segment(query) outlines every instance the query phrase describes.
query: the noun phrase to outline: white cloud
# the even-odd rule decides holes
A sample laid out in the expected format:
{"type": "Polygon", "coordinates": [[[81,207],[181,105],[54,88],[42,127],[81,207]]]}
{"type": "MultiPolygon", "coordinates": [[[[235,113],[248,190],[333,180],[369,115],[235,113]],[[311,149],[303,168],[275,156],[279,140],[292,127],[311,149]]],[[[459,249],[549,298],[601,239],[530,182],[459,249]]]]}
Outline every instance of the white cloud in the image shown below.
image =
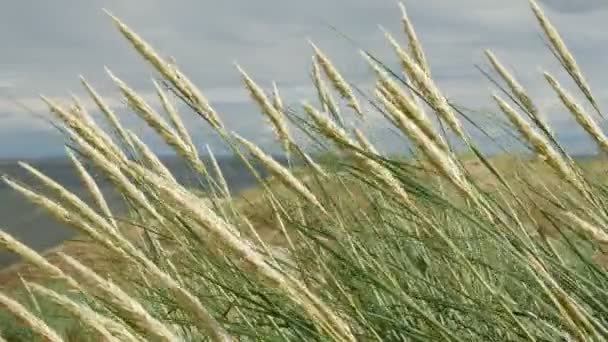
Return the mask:
{"type": "MultiPolygon", "coordinates": [[[[41,92],[54,97],[65,97],[69,89],[82,95],[77,75],[82,73],[119,109],[121,102],[115,87],[103,72],[103,65],[107,65],[132,86],[145,94],[146,98],[154,99],[150,81],[153,72],[118,34],[101,10],[107,8],[147,39],[164,55],[171,55],[225,116],[224,120],[235,129],[252,133],[263,132],[261,117],[243,89],[233,62],[238,61],[256,81],[268,89],[271,81],[277,81],[286,100],[295,103],[301,98],[315,96],[307,77],[311,51],[305,39],[311,38],[327,53],[349,79],[358,83],[369,84],[371,74],[357,53],[358,48],[324,25],[331,23],[392,65],[396,65],[396,59],[376,25],[381,24],[403,40],[397,7],[394,1],[345,0],[273,1],[252,2],[239,0],[212,1],[98,0],[73,2],[60,0],[48,4],[33,0],[8,2],[0,15],[0,44],[12,47],[3,51],[3,66],[10,66],[10,74],[0,76],[0,113],[13,114],[0,127],[0,144],[15,143],[15,134],[2,134],[9,131],[31,132],[35,124],[5,99],[9,95],[43,112],[45,108],[35,95],[41,92]]],[[[482,0],[407,0],[406,5],[432,65],[433,75],[447,95],[472,108],[491,106],[489,84],[474,68],[474,64],[484,64],[483,49],[490,48],[509,66],[558,126],[565,126],[568,120],[539,73],[540,66],[555,73],[569,88],[574,89],[537,36],[540,31],[526,1],[482,0]]],[[[608,95],[601,87],[608,77],[593,71],[602,70],[608,44],[602,29],[608,9],[601,0],[543,0],[546,12],[559,29],[589,77],[589,81],[599,98],[604,100],[608,95]]],[[[42,146],[51,149],[42,136],[34,136],[42,146]]],[[[192,125],[198,119],[188,116],[192,125]]]]}

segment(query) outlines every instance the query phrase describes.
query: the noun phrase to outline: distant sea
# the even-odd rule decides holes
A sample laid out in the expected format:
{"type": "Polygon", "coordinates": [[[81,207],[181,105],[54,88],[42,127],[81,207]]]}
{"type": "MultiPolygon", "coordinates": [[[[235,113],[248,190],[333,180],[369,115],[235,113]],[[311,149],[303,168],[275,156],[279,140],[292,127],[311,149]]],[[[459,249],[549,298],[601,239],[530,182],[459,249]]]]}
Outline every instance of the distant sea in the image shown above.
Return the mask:
{"type": "MultiPolygon", "coordinates": [[[[21,195],[7,186],[4,182],[0,182],[0,228],[37,251],[44,251],[57,246],[66,240],[75,237],[74,231],[62,225],[52,218],[41,209],[31,204],[21,195]]],[[[27,162],[72,191],[90,204],[90,198],[81,183],[72,165],[67,159],[61,158],[27,160],[27,162]]],[[[241,161],[232,157],[218,157],[218,162],[233,194],[256,184],[256,180],[241,161]]],[[[163,162],[183,185],[194,188],[205,190],[196,176],[182,160],[176,157],[163,157],[163,162]]],[[[43,189],[37,181],[17,164],[17,160],[0,160],[0,174],[6,175],[38,190],[43,189]]],[[[108,181],[94,174],[95,169],[89,168],[98,181],[114,214],[119,217],[124,214],[126,210],[119,196],[108,181]]],[[[19,261],[19,257],[4,251],[0,251],[0,269],[19,261]]],[[[256,167],[260,173],[266,177],[266,172],[260,167],[256,167]]],[[[282,158],[276,158],[281,162],[286,163],[282,158]]]]}

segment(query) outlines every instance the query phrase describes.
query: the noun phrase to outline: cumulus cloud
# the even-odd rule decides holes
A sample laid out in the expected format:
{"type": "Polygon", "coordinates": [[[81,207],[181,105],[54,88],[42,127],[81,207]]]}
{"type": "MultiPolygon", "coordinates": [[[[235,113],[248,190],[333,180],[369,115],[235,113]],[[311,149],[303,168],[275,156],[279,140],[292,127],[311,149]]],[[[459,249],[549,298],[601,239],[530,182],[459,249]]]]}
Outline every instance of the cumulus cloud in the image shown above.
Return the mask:
{"type": "MultiPolygon", "coordinates": [[[[0,113],[7,115],[0,126],[0,146],[19,147],[19,153],[62,153],[61,143],[49,129],[45,134],[35,133],[45,130],[6,98],[14,98],[42,112],[46,109],[37,99],[38,93],[66,98],[70,91],[83,95],[76,75],[83,74],[118,108],[122,105],[115,87],[102,70],[105,64],[128,83],[152,100],[154,96],[150,81],[154,74],[119,35],[100,8],[106,8],[122,19],[151,43],[164,55],[174,57],[187,73],[207,94],[231,128],[264,142],[269,140],[262,117],[248,99],[233,64],[237,60],[257,82],[268,88],[272,81],[277,81],[285,98],[292,103],[314,95],[308,77],[311,50],[306,41],[309,37],[328,53],[349,80],[359,84],[370,84],[371,74],[356,52],[361,47],[371,50],[391,65],[396,65],[396,59],[378,28],[379,23],[403,40],[395,1],[344,0],[274,1],[255,2],[238,0],[211,1],[105,0],[40,2],[35,0],[7,2],[0,14],[0,43],[11,48],[4,49],[0,77],[0,113]],[[350,42],[328,27],[329,22],[354,40],[350,42]],[[25,143],[22,137],[28,134],[32,136],[25,143]]],[[[538,37],[539,29],[526,1],[480,0],[407,0],[406,5],[429,57],[435,79],[449,97],[471,108],[493,108],[489,97],[491,84],[474,68],[474,64],[484,64],[483,49],[490,48],[512,69],[546,111],[546,115],[562,130],[571,122],[543,82],[540,72],[541,67],[554,72],[570,89],[574,89],[538,37]]],[[[608,8],[601,0],[542,0],[543,5],[588,74],[590,83],[601,100],[608,96],[600,86],[607,78],[593,70],[602,70],[607,41],[601,30],[608,8]]],[[[201,133],[200,144],[205,143],[204,126],[194,115],[187,115],[187,121],[201,133]]],[[[121,116],[137,130],[147,132],[139,122],[123,110],[121,116]]],[[[372,132],[386,129],[382,124],[368,128],[372,132]]],[[[155,147],[162,148],[162,144],[151,138],[155,147]]],[[[11,154],[10,150],[0,150],[0,155],[11,154]]],[[[375,134],[381,140],[385,135],[375,134]]]]}

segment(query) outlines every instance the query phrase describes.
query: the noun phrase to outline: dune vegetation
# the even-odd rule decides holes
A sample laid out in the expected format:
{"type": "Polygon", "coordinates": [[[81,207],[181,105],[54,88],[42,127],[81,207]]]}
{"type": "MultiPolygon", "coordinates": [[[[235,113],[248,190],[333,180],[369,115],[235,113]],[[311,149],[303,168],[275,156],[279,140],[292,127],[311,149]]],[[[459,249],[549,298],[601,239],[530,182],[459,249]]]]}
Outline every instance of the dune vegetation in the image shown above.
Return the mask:
{"type": "MultiPolygon", "coordinates": [[[[608,192],[603,180],[605,167],[602,159],[580,162],[566,152],[529,94],[492,52],[487,51],[488,75],[498,87],[492,96],[505,124],[494,127],[518,138],[533,153],[486,156],[464,123],[469,117],[439,90],[409,18],[401,5],[403,30],[407,45],[386,31],[386,39],[402,65],[392,70],[366,50],[360,53],[377,80],[371,94],[357,92],[323,50],[311,42],[312,66],[309,74],[319,96],[290,107],[282,101],[277,86],[265,90],[243,68],[236,66],[245,86],[290,162],[280,163],[252,142],[225,128],[222,117],[176,64],[166,60],[128,26],[108,13],[120,33],[160,76],[155,85],[161,105],[158,109],[108,69],[131,112],[143,119],[189,165],[206,191],[182,185],[146,144],[121,124],[119,116],[83,77],[82,83],[111,129],[105,130],[76,97],[70,105],[43,97],[66,139],[66,150],[94,202],[89,204],[28,164],[21,164],[37,181],[36,186],[5,176],[6,184],[86,238],[97,258],[81,258],[76,249],[62,249],[48,259],[1,231],[0,246],[19,255],[38,276],[20,278],[20,286],[0,291],[0,334],[6,341],[274,341],[282,340],[305,341],[599,341],[608,340],[608,274],[605,269],[608,240],[608,192]],[[212,128],[229,149],[260,179],[258,188],[232,195],[217,163],[204,163],[183,120],[183,115],[196,115],[212,128]],[[372,116],[385,118],[402,137],[404,156],[384,155],[357,126],[372,116]],[[111,182],[131,209],[129,217],[115,217],[91,173],[95,172],[111,182]],[[314,154],[295,139],[296,134],[308,136],[316,147],[314,154]],[[263,179],[253,165],[262,165],[272,176],[263,179]],[[176,106],[174,96],[186,106],[176,106]]],[[[547,85],[602,152],[608,152],[608,139],[600,127],[604,115],[571,52],[535,0],[529,2],[549,47],[580,93],[569,93],[554,74],[544,73],[547,85]]]]}

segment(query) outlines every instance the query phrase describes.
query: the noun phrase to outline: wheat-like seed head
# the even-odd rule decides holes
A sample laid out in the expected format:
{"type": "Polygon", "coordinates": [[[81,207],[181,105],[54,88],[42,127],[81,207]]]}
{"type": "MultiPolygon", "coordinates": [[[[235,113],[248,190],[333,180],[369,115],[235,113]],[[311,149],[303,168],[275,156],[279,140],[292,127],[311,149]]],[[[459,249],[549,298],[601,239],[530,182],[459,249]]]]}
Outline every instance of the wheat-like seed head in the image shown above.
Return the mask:
{"type": "Polygon", "coordinates": [[[350,86],[341,75],[338,70],[327,56],[313,43],[309,41],[314,51],[316,59],[323,70],[334,87],[342,97],[346,99],[349,107],[352,109],[363,118],[364,114],[359,103],[350,86]]]}
{"type": "Polygon", "coordinates": [[[583,183],[569,165],[555,150],[545,138],[541,135],[525,120],[510,105],[495,94],[493,97],[499,106],[502,112],[508,117],[511,122],[525,139],[533,146],[537,153],[544,157],[547,163],[561,176],[569,182],[580,192],[586,197],[588,196],[587,192],[583,183]]]}
{"type": "Polygon", "coordinates": [[[120,340],[116,338],[103,326],[102,321],[108,320],[108,318],[102,316],[87,306],[77,303],[68,297],[40,285],[33,283],[28,283],[34,292],[46,297],[67,311],[95,332],[99,337],[108,342],[118,341],[120,340]]]}
{"type": "Polygon", "coordinates": [[[271,123],[277,137],[286,152],[290,151],[290,147],[293,143],[288,127],[282,112],[276,109],[272,102],[267,97],[263,90],[255,83],[239,65],[235,65],[242,76],[246,87],[252,97],[267,117],[271,123]]]}
{"type": "Polygon", "coordinates": [[[116,338],[120,341],[131,342],[146,342],[146,339],[135,333],[126,328],[125,323],[119,323],[120,319],[117,317],[114,319],[106,319],[102,316],[98,316],[101,320],[101,324],[116,338]]]}
{"type": "Polygon", "coordinates": [[[30,287],[21,274],[19,274],[18,277],[20,281],[20,282],[28,296],[34,307],[35,312],[39,314],[43,313],[38,300],[35,296],[30,287]]]}
{"type": "Polygon", "coordinates": [[[112,79],[119,87],[123,94],[135,110],[136,113],[163,138],[167,144],[174,148],[177,153],[191,163],[195,169],[205,175],[207,175],[207,170],[197,154],[184,142],[152,107],[132,89],[121,80],[112,74],[111,70],[105,69],[112,79]]]}
{"type": "Polygon", "coordinates": [[[268,155],[262,151],[259,147],[236,134],[237,133],[233,133],[234,137],[243,145],[247,148],[252,155],[257,159],[274,175],[283,182],[286,186],[290,188],[324,213],[328,213],[323,206],[312,192],[303,184],[286,168],[281,165],[268,155]]]}
{"type": "MultiPolygon", "coordinates": [[[[70,131],[67,132],[80,147],[83,154],[96,164],[99,168],[105,172],[108,177],[121,192],[134,202],[134,204],[145,210],[161,227],[168,228],[174,227],[171,225],[166,225],[167,221],[156,209],[141,190],[136,186],[121,172],[121,168],[127,172],[129,176],[136,180],[141,180],[136,173],[132,170],[132,166],[137,163],[129,160],[120,168],[110,162],[101,154],[85,142],[81,140],[79,136],[70,131]]],[[[116,230],[113,238],[121,237],[116,230]]],[[[158,246],[157,240],[153,239],[150,242],[158,246]]],[[[174,234],[173,230],[169,229],[170,234],[174,234]]],[[[152,196],[157,196],[153,192],[152,196]]],[[[146,190],[147,188],[142,186],[146,190]]]]}
{"type": "MultiPolygon", "coordinates": [[[[380,83],[382,82],[377,82],[374,90],[378,92],[387,99],[397,108],[398,104],[391,93],[380,83]]],[[[398,128],[400,124],[395,119],[392,115],[391,113],[388,113],[384,110],[380,111],[380,112],[384,118],[388,121],[394,126],[398,128]]],[[[399,108],[398,108],[401,112],[403,110],[399,108]]]]}
{"type": "Polygon", "coordinates": [[[414,144],[419,148],[440,173],[456,187],[460,191],[467,197],[477,201],[475,193],[466,180],[460,168],[452,159],[449,154],[442,150],[427,137],[417,125],[400,111],[389,98],[388,98],[380,91],[376,89],[375,95],[398,124],[398,128],[407,136],[411,139],[414,144]]]}
{"type": "Polygon", "coordinates": [[[277,84],[274,80],[272,83],[272,100],[273,106],[278,112],[283,113],[284,113],[284,105],[282,100],[280,94],[277,84]]]}
{"type": "Polygon", "coordinates": [[[379,155],[378,151],[375,147],[364,134],[360,129],[356,128],[354,130],[355,136],[360,145],[366,150],[370,153],[377,155],[379,155]]]}
{"type": "Polygon", "coordinates": [[[431,122],[420,106],[416,103],[412,97],[408,96],[394,80],[390,78],[388,74],[378,66],[376,62],[365,52],[361,52],[362,56],[366,59],[379,78],[379,82],[381,86],[380,90],[388,92],[391,95],[390,98],[401,111],[404,114],[408,116],[408,118],[415,122],[418,127],[436,144],[443,150],[448,151],[449,147],[442,137],[435,130],[431,122]]]}
{"type": "Polygon", "coordinates": [[[431,108],[443,119],[454,132],[459,137],[465,141],[469,141],[460,122],[451,108],[447,100],[441,93],[433,81],[415,61],[405,52],[391,35],[385,31],[385,35],[395,50],[408,76],[417,86],[422,92],[427,99],[431,108]]]}
{"type": "Polygon", "coordinates": [[[70,109],[70,111],[74,116],[83,121],[85,125],[90,126],[96,126],[95,122],[77,95],[70,93],[70,97],[72,98],[73,104],[70,109]]]}
{"type": "Polygon", "coordinates": [[[529,0],[529,2],[534,14],[553,48],[558,55],[561,62],[571,76],[584,94],[590,101],[594,108],[600,113],[599,108],[593,96],[590,88],[583,74],[574,57],[569,50],[557,30],[545,15],[541,8],[537,4],[536,0],[529,0]]]}
{"type": "Polygon", "coordinates": [[[313,84],[315,87],[320,104],[323,112],[328,112],[328,106],[329,104],[326,98],[327,93],[327,89],[322,78],[320,68],[316,56],[312,56],[312,63],[311,72],[313,84]]]}
{"type": "Polygon", "coordinates": [[[66,127],[75,131],[85,140],[95,148],[107,155],[116,162],[120,161],[120,154],[117,153],[117,148],[112,148],[108,141],[105,141],[82,120],[78,120],[73,113],[72,113],[45,96],[41,96],[42,100],[49,106],[50,111],[56,115],[66,126],[66,127]]]}
{"type": "Polygon", "coordinates": [[[315,108],[311,105],[304,101],[302,104],[305,111],[312,119],[315,123],[318,129],[327,137],[342,145],[348,145],[357,146],[357,143],[353,141],[343,129],[339,127],[332,121],[327,117],[322,114],[315,108]]]}
{"type": "Polygon", "coordinates": [[[540,128],[546,136],[555,140],[553,131],[541,116],[538,109],[523,86],[519,83],[490,50],[486,50],[485,53],[490,63],[503,80],[506,82],[509,88],[525,111],[531,118],[536,125],[540,128]]]}
{"type": "MultiPolygon", "coordinates": [[[[350,153],[379,179],[391,191],[397,195],[400,199],[406,203],[409,203],[409,199],[406,193],[394,178],[390,172],[376,162],[362,155],[356,151],[350,151],[350,149],[360,147],[359,143],[352,140],[347,133],[330,120],[317,111],[314,107],[304,101],[303,105],[305,110],[313,120],[324,135],[335,141],[339,146],[348,148],[350,153]]],[[[365,146],[365,142],[361,144],[365,146]]]]}
{"type": "Polygon", "coordinates": [[[95,165],[100,168],[122,193],[126,194],[138,204],[145,208],[149,213],[154,213],[143,192],[136,187],[120,169],[127,169],[128,162],[123,165],[118,165],[114,164],[102,154],[83,140],[74,132],[68,131],[68,135],[77,143],[80,148],[80,152],[95,165]]]}
{"type": "Polygon", "coordinates": [[[497,58],[490,50],[485,50],[485,53],[490,63],[496,71],[507,84],[515,96],[529,113],[538,118],[538,111],[536,107],[527,93],[525,89],[513,76],[503,65],[497,58]]]}
{"type": "Polygon", "coordinates": [[[86,132],[90,137],[89,139],[96,141],[100,150],[109,151],[117,161],[121,161],[127,158],[123,151],[121,149],[112,139],[93,119],[83,106],[78,102],[79,100],[75,98],[75,104],[69,111],[75,121],[80,122],[83,128],[82,132],[86,132]]]}
{"type": "Polygon", "coordinates": [[[543,279],[546,285],[542,286],[553,295],[552,299],[560,311],[562,317],[574,333],[576,333],[581,341],[586,341],[589,337],[593,336],[592,340],[600,340],[604,339],[598,333],[593,325],[589,321],[585,309],[563,290],[562,286],[558,284],[545,267],[537,258],[530,256],[528,259],[531,266],[537,273],[539,277],[543,279]]]}
{"type": "Polygon", "coordinates": [[[66,130],[66,132],[80,147],[81,153],[94,163],[98,167],[105,172],[108,177],[121,192],[123,194],[129,197],[136,204],[152,215],[152,217],[163,223],[163,219],[149,202],[144,193],[133,184],[121,171],[121,167],[125,170],[129,171],[129,169],[126,165],[133,162],[128,161],[124,164],[120,165],[116,165],[109,160],[101,153],[95,149],[86,142],[77,134],[70,130],[66,130]]]}
{"type": "Polygon", "coordinates": [[[193,142],[191,137],[186,128],[177,110],[159,84],[155,81],[152,81],[155,87],[159,98],[161,103],[171,122],[171,123],[181,138],[184,142],[192,151],[195,155],[198,152],[193,142]]]}
{"type": "Polygon", "coordinates": [[[218,115],[209,103],[208,99],[201,92],[175,65],[168,63],[146,42],[137,34],[117,18],[107,11],[106,12],[112,19],[122,34],[142,56],[154,66],[156,70],[162,74],[180,93],[209,124],[217,130],[223,129],[223,125],[218,115]]]}
{"type": "Polygon", "coordinates": [[[313,171],[323,178],[328,178],[329,176],[325,170],[305,152],[298,148],[300,152],[300,154],[306,163],[307,165],[311,167],[313,171]]]}
{"type": "Polygon", "coordinates": [[[403,28],[408,39],[408,44],[411,52],[420,68],[430,77],[431,76],[430,69],[421,44],[407,14],[406,9],[402,2],[399,2],[398,5],[401,11],[403,28]]]}
{"type": "Polygon", "coordinates": [[[66,153],[76,168],[77,172],[88,191],[91,195],[96,205],[100,208],[102,212],[106,217],[107,220],[111,223],[114,228],[118,229],[118,226],[106,201],[103,194],[99,188],[96,182],[93,177],[89,174],[85,168],[70,149],[66,147],[66,153]]]}
{"type": "Polygon", "coordinates": [[[0,307],[2,307],[11,314],[27,325],[30,329],[44,341],[53,342],[63,342],[63,340],[57,332],[48,326],[45,322],[34,315],[25,307],[15,300],[0,292],[0,307]]]}
{"type": "Polygon", "coordinates": [[[548,72],[544,72],[544,75],[547,81],[556,93],[562,102],[574,117],[579,124],[595,141],[602,151],[608,153],[608,140],[607,138],[599,126],[593,119],[584,109],[582,106],[577,103],[573,96],[566,91],[553,76],[551,76],[548,72]]]}
{"type": "Polygon", "coordinates": [[[599,228],[593,224],[581,218],[573,212],[568,212],[564,214],[566,218],[578,228],[582,233],[590,238],[601,246],[608,247],[608,233],[603,229],[599,228]]]}
{"type": "MultiPolygon", "coordinates": [[[[4,182],[10,187],[21,194],[30,202],[44,209],[60,222],[72,227],[90,237],[95,241],[103,245],[118,255],[125,253],[113,244],[107,237],[107,229],[102,227],[105,231],[104,234],[100,233],[97,229],[92,227],[85,218],[75,213],[74,210],[68,210],[63,206],[45,196],[39,194],[18,184],[15,182],[4,177],[4,182]]],[[[110,226],[111,230],[110,233],[114,233],[116,231],[110,226]]]]}
{"type": "MultiPolygon", "coordinates": [[[[325,135],[336,142],[342,147],[348,148],[350,153],[372,173],[387,189],[397,195],[397,197],[405,203],[411,203],[409,197],[399,183],[394,177],[391,172],[375,161],[367,157],[356,151],[350,151],[353,147],[358,148],[362,146],[365,147],[368,142],[364,137],[361,145],[350,138],[347,133],[330,120],[317,111],[314,107],[305,102],[303,104],[305,110],[325,135]]],[[[370,143],[367,147],[375,151],[375,149],[370,143]]],[[[357,130],[354,131],[357,135],[357,130]]]]}
{"type": "MultiPolygon", "coordinates": [[[[103,245],[112,249],[129,262],[134,259],[143,265],[147,271],[151,273],[165,285],[175,296],[175,297],[185,309],[190,309],[193,314],[198,318],[197,322],[197,326],[211,335],[215,341],[229,341],[228,335],[205,309],[199,301],[195,297],[185,290],[181,288],[174,280],[161,270],[119,233],[115,231],[111,235],[113,242],[96,236],[96,240],[103,245]],[[114,243],[118,246],[114,248],[114,243]],[[123,251],[126,251],[126,255],[123,251]]],[[[163,218],[156,214],[158,220],[164,222],[163,218]]],[[[129,166],[133,167],[133,164],[129,166]]]]}
{"type": "Polygon", "coordinates": [[[568,334],[563,333],[564,338],[566,335],[570,340],[586,341],[586,337],[584,333],[577,325],[562,304],[563,301],[558,298],[558,294],[547,284],[547,278],[547,273],[539,262],[530,255],[528,259],[537,281],[546,294],[557,309],[559,314],[558,317],[563,323],[563,325],[568,332],[568,334]]]}
{"type": "Polygon", "coordinates": [[[178,270],[174,263],[172,262],[170,258],[169,257],[166,261],[167,265],[169,269],[172,274],[172,276],[175,280],[176,282],[182,286],[186,284],[178,270]]]}
{"type": "Polygon", "coordinates": [[[98,275],[92,270],[73,258],[63,253],[58,253],[61,259],[74,270],[82,280],[87,284],[90,289],[107,299],[112,305],[121,310],[129,319],[133,323],[152,338],[162,341],[171,342],[175,342],[179,341],[176,335],[162,323],[148,313],[146,309],[137,301],[126,293],[120,287],[108,280],[104,279],[98,275]]]}
{"type": "Polygon", "coordinates": [[[107,67],[106,71],[109,76],[116,84],[125,98],[138,115],[147,123],[155,129],[159,135],[175,144],[185,145],[181,138],[177,135],[161,116],[158,112],[153,109],[143,98],[123,81],[112,73],[107,67]]]}
{"type": "Polygon", "coordinates": [[[230,190],[227,182],[224,176],[220,166],[217,161],[214,154],[211,149],[209,145],[207,145],[206,148],[210,159],[214,170],[225,197],[227,198],[231,198],[230,191],[230,190]]]}
{"type": "Polygon", "coordinates": [[[125,144],[133,150],[134,149],[126,133],[126,132],[115,113],[103,99],[95,90],[84,78],[83,76],[80,76],[81,82],[87,91],[98,107],[104,115],[112,127],[125,144]]]}
{"type": "Polygon", "coordinates": [[[0,246],[4,249],[8,250],[18,255],[44,272],[45,272],[51,277],[64,280],[71,289],[79,289],[80,287],[78,283],[74,279],[67,275],[57,267],[51,263],[37,252],[22,243],[10,235],[5,232],[0,230],[0,246]]]}
{"type": "Polygon", "coordinates": [[[178,303],[182,310],[189,312],[195,319],[195,326],[203,333],[209,336],[214,342],[229,342],[233,341],[232,337],[225,330],[221,325],[203,305],[196,296],[181,286],[179,282],[174,279],[168,274],[160,269],[143,255],[139,254],[138,259],[145,261],[143,265],[147,268],[147,271],[153,275],[168,290],[178,303]]]}
{"type": "Polygon", "coordinates": [[[554,288],[556,297],[563,306],[565,310],[573,320],[585,333],[584,341],[593,340],[595,341],[604,339],[602,335],[600,335],[595,326],[589,321],[589,317],[591,317],[585,308],[580,304],[570,295],[559,286],[559,284],[555,283],[556,287],[554,288]]]}
{"type": "Polygon", "coordinates": [[[149,179],[150,183],[156,185],[167,200],[173,203],[181,209],[183,214],[188,216],[199,225],[193,225],[193,232],[203,241],[207,241],[211,238],[216,237],[213,241],[222,244],[213,244],[215,253],[223,253],[227,248],[233,255],[246,263],[246,271],[259,275],[273,287],[277,288],[286,293],[293,301],[302,306],[315,322],[321,326],[325,331],[341,340],[355,341],[348,325],[315,296],[302,284],[282,274],[269,265],[264,258],[247,240],[243,240],[233,233],[235,228],[218,216],[203,202],[197,197],[179,185],[169,184],[161,178],[137,165],[133,165],[143,176],[149,179]],[[218,251],[219,247],[223,251],[218,251]]]}
{"type": "MultiPolygon", "coordinates": [[[[154,174],[137,164],[133,164],[132,168],[138,175],[147,180],[149,184],[153,185],[163,194],[165,194],[168,199],[174,198],[173,202],[179,202],[180,204],[187,199],[189,201],[188,206],[183,208],[196,207],[196,212],[199,212],[209,218],[213,218],[217,215],[208,207],[208,203],[203,199],[195,195],[179,184],[174,184],[169,187],[166,181],[161,182],[159,176],[154,174]]],[[[237,237],[240,235],[236,229],[229,225],[225,224],[221,227],[228,229],[229,237],[237,237]]],[[[208,241],[211,237],[207,237],[208,241]]],[[[212,222],[216,222],[214,219],[212,222]]],[[[208,223],[210,221],[204,221],[208,223]]],[[[213,224],[212,227],[216,227],[213,224]]]]}
{"type": "Polygon", "coordinates": [[[92,223],[96,226],[103,229],[105,233],[115,232],[115,227],[97,213],[88,205],[76,195],[68,190],[60,184],[44,174],[32,166],[24,162],[20,162],[19,165],[39,180],[46,186],[58,195],[62,202],[92,223]]]}
{"type": "Polygon", "coordinates": [[[321,75],[319,64],[316,57],[314,55],[312,58],[312,80],[316,90],[323,112],[327,112],[331,114],[334,118],[334,120],[338,121],[343,127],[344,124],[344,119],[343,119],[338,106],[332,95],[329,91],[321,75]]]}
{"type": "Polygon", "coordinates": [[[409,206],[413,206],[414,204],[407,192],[390,170],[380,164],[374,160],[357,153],[356,156],[360,163],[370,172],[372,176],[382,184],[386,190],[394,194],[399,201],[409,206]]]}
{"type": "Polygon", "coordinates": [[[122,160],[126,159],[126,157],[121,149],[117,146],[109,135],[102,129],[96,123],[78,98],[74,95],[72,95],[74,104],[70,112],[73,116],[75,120],[80,121],[82,124],[88,131],[91,136],[96,137],[99,141],[103,143],[103,147],[111,151],[118,159],[122,160]]]}
{"type": "Polygon", "coordinates": [[[177,182],[175,178],[172,174],[170,170],[166,167],[154,152],[142,141],[139,138],[134,132],[128,130],[127,132],[131,140],[138,151],[139,151],[145,162],[153,171],[173,182],[177,182]]]}

